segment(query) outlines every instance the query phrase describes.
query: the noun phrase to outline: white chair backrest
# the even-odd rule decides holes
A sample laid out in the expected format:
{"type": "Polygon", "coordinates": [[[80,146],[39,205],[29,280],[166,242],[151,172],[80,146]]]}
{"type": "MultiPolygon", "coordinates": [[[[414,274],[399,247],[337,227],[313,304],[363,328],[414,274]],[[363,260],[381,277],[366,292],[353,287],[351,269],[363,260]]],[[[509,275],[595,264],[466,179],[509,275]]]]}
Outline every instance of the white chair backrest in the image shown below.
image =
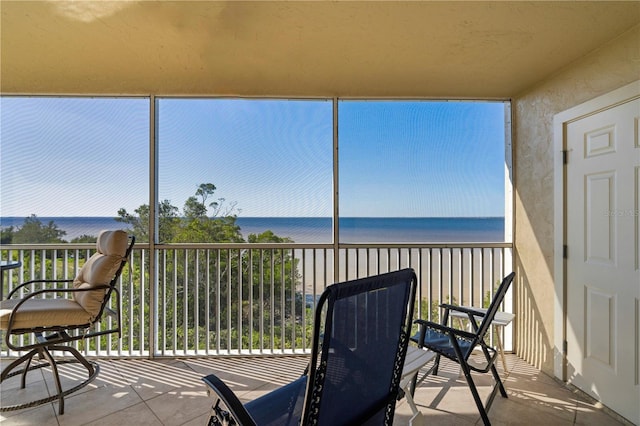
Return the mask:
{"type": "MultiPolygon", "coordinates": [[[[78,273],[73,283],[74,288],[89,288],[101,285],[109,284],[118,270],[121,264],[124,260],[128,245],[128,236],[126,232],[121,230],[113,231],[101,231],[98,237],[96,245],[97,251],[83,266],[78,273]]],[[[95,289],[97,290],[78,292],[74,293],[74,298],[86,311],[92,315],[92,320],[100,313],[106,289],[95,289]]]]}

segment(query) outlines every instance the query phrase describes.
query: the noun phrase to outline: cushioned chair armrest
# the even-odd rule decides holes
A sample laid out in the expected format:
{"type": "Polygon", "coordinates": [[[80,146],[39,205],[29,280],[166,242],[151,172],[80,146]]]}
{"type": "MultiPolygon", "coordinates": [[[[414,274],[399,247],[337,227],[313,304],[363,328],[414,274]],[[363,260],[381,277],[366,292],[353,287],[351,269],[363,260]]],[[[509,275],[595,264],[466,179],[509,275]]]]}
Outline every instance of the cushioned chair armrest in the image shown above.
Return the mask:
{"type": "Polygon", "coordinates": [[[103,285],[96,285],[89,288],[57,288],[43,289],[39,290],[29,293],[25,294],[21,301],[15,306],[14,310],[18,308],[23,302],[27,300],[40,295],[48,293],[75,293],[82,292],[91,291],[110,288],[110,286],[105,284],[103,285]]]}
{"type": "Polygon", "coordinates": [[[244,406],[231,389],[214,374],[201,378],[209,388],[216,393],[219,398],[223,401],[233,418],[237,421],[239,425],[246,426],[257,426],[256,423],[244,406]]]}
{"type": "Polygon", "coordinates": [[[9,299],[18,291],[22,288],[27,286],[30,285],[40,283],[71,283],[74,281],[70,279],[67,280],[33,280],[22,283],[11,290],[12,291],[8,294],[7,299],[9,299]]]}
{"type": "Polygon", "coordinates": [[[431,328],[440,332],[444,334],[448,334],[470,340],[475,338],[476,334],[471,333],[464,330],[457,329],[452,327],[445,326],[441,324],[430,321],[420,319],[416,319],[413,323],[420,325],[421,329],[431,328]]]}
{"type": "MultiPolygon", "coordinates": [[[[98,285],[91,288],[78,289],[72,288],[60,288],[44,289],[33,292],[27,294],[15,305],[11,311],[9,318],[7,331],[7,335],[11,334],[13,330],[13,325],[14,321],[13,317],[17,314],[21,306],[29,300],[37,296],[48,293],[72,293],[77,292],[92,291],[98,289],[108,289],[110,285],[98,285]]],[[[62,282],[60,281],[54,281],[57,282],[62,282]]]]}

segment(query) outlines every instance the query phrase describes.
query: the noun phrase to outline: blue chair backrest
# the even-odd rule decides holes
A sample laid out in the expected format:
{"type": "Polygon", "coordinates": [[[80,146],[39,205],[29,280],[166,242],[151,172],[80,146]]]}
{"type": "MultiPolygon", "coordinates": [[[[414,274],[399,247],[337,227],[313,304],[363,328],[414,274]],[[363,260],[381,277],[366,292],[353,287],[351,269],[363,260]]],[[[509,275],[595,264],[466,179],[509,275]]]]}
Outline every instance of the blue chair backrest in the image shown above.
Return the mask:
{"type": "Polygon", "coordinates": [[[329,286],[320,298],[316,314],[313,350],[303,418],[303,424],[339,425],[344,424],[389,424],[392,418],[411,326],[416,284],[416,277],[412,269],[404,270],[329,286]]]}
{"type": "Polygon", "coordinates": [[[482,340],[489,329],[494,318],[499,309],[509,287],[515,276],[515,272],[510,272],[502,281],[495,293],[485,316],[478,329],[477,337],[482,340]]]}

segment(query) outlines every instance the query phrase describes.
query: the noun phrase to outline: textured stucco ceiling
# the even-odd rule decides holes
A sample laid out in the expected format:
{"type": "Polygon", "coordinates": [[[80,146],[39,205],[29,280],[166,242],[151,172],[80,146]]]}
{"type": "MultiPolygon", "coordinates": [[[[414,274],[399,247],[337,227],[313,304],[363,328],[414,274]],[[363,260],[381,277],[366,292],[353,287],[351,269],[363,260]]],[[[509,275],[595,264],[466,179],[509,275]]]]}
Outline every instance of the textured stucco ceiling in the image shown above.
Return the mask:
{"type": "Polygon", "coordinates": [[[171,95],[320,96],[506,98],[515,95],[640,23],[640,1],[614,2],[504,2],[463,1],[366,2],[326,1],[304,2],[140,1],[1,1],[1,89],[3,93],[66,94],[150,94],[171,95]]]}

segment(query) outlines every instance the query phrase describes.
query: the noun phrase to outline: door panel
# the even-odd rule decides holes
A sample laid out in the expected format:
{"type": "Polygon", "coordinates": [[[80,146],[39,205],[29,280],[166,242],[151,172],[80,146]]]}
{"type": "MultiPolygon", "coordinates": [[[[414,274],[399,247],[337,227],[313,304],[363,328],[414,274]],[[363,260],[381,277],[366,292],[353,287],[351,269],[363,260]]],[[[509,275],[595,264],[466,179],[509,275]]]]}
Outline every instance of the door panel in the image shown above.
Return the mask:
{"type": "Polygon", "coordinates": [[[584,177],[586,182],[585,197],[586,207],[584,212],[585,216],[585,262],[593,264],[603,264],[611,266],[615,264],[615,248],[614,215],[602,213],[615,210],[615,192],[616,176],[615,172],[600,173],[588,174],[584,177]]]}
{"type": "Polygon", "coordinates": [[[586,333],[585,337],[586,357],[588,359],[600,362],[604,366],[615,370],[615,333],[614,320],[616,316],[615,311],[616,307],[615,300],[615,296],[609,293],[605,293],[595,288],[586,287],[586,304],[585,309],[586,333]]]}
{"type": "Polygon", "coordinates": [[[640,195],[640,144],[638,140],[638,124],[640,120],[640,100],[636,99],[581,118],[566,125],[566,147],[568,154],[566,170],[566,242],[567,246],[566,275],[566,298],[567,380],[631,421],[640,424],[640,371],[639,335],[640,265],[640,221],[638,214],[640,195]]]}

